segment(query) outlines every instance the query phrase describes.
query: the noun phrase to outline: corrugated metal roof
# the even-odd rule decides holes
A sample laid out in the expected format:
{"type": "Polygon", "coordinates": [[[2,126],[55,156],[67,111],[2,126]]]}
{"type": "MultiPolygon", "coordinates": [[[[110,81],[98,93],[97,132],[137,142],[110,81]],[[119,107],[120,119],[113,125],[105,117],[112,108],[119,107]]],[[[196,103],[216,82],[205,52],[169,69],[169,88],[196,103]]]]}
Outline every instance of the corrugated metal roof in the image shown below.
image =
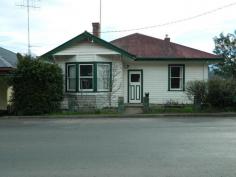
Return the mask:
{"type": "Polygon", "coordinates": [[[1,67],[4,68],[16,68],[17,62],[17,58],[15,53],[1,47],[0,48],[0,69],[1,67]]]}

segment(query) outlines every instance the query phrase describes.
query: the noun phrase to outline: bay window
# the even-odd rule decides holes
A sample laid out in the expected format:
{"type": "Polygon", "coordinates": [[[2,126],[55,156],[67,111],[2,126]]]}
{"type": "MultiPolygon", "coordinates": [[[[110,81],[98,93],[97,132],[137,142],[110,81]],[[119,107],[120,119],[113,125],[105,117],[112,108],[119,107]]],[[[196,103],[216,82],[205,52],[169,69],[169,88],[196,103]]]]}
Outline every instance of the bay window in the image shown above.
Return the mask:
{"type": "Polygon", "coordinates": [[[66,91],[69,92],[106,92],[111,90],[111,63],[109,62],[92,62],[86,63],[81,62],[77,63],[66,63],[66,91]]]}

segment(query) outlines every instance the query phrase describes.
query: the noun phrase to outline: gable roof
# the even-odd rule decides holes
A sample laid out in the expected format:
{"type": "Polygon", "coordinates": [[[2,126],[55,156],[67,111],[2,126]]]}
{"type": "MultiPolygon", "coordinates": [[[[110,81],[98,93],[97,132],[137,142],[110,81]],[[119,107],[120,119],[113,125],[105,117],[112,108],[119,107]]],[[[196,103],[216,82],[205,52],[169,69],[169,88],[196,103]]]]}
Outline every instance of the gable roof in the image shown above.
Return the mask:
{"type": "Polygon", "coordinates": [[[61,45],[46,53],[41,56],[43,58],[48,58],[52,56],[54,54],[68,47],[69,47],[74,44],[80,42],[87,40],[88,41],[94,42],[103,46],[107,48],[115,51],[129,58],[134,59],[135,59],[135,56],[131,54],[125,50],[114,45],[91,34],[86,31],[81,34],[64,43],[61,45]]]}
{"type": "Polygon", "coordinates": [[[110,42],[114,45],[121,48],[134,55],[136,55],[137,59],[169,59],[179,58],[180,59],[222,59],[222,57],[209,53],[188,47],[179,44],[173,43],[167,40],[163,40],[156,38],[137,33],[135,33],[112,41],[110,42]]]}
{"type": "Polygon", "coordinates": [[[6,49],[5,49],[1,47],[0,48],[0,69],[3,68],[16,68],[17,62],[17,57],[15,53],[6,49]]]}

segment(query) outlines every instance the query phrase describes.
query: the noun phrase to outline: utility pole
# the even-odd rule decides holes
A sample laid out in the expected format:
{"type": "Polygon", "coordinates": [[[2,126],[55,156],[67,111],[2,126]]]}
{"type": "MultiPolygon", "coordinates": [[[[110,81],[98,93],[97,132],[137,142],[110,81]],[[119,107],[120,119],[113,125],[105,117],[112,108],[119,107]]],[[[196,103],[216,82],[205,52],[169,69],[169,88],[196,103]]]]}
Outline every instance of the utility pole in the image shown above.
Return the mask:
{"type": "Polygon", "coordinates": [[[30,8],[39,8],[39,7],[35,5],[35,1],[33,0],[27,0],[26,4],[24,0],[21,4],[16,5],[24,8],[27,8],[27,29],[28,45],[28,55],[31,56],[31,51],[30,36],[30,8]],[[31,1],[31,5],[30,3],[31,1]]]}

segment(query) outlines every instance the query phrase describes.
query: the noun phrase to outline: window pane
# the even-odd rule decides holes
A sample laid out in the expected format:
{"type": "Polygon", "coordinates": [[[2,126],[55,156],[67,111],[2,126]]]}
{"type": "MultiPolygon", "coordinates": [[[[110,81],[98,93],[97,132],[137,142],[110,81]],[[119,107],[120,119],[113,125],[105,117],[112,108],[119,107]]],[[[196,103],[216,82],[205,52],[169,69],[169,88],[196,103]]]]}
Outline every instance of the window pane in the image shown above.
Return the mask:
{"type": "Polygon", "coordinates": [[[76,88],[76,79],[74,78],[69,78],[68,81],[68,89],[71,90],[75,90],[76,88]]]}
{"type": "Polygon", "coordinates": [[[76,77],[76,66],[74,65],[68,65],[68,77],[76,78],[74,77],[76,77]]]}
{"type": "Polygon", "coordinates": [[[108,90],[110,85],[110,65],[108,64],[98,64],[97,67],[97,86],[98,90],[108,90]]]}
{"type": "Polygon", "coordinates": [[[80,76],[92,76],[93,74],[93,68],[92,70],[93,66],[92,68],[93,65],[80,65],[80,76]]]}
{"type": "Polygon", "coordinates": [[[178,89],[182,88],[180,87],[180,83],[181,79],[179,78],[171,78],[171,89],[178,89]]]}
{"type": "Polygon", "coordinates": [[[131,82],[140,82],[140,74],[131,74],[131,82]]]}
{"type": "Polygon", "coordinates": [[[80,81],[80,89],[93,89],[93,87],[92,80],[94,79],[90,78],[81,78],[80,81]]]}
{"type": "Polygon", "coordinates": [[[181,67],[171,67],[171,77],[180,77],[181,76],[180,73],[181,67]]]}
{"type": "Polygon", "coordinates": [[[68,65],[67,68],[67,83],[68,81],[67,88],[68,90],[72,90],[75,91],[76,89],[76,65],[68,65]]]}

